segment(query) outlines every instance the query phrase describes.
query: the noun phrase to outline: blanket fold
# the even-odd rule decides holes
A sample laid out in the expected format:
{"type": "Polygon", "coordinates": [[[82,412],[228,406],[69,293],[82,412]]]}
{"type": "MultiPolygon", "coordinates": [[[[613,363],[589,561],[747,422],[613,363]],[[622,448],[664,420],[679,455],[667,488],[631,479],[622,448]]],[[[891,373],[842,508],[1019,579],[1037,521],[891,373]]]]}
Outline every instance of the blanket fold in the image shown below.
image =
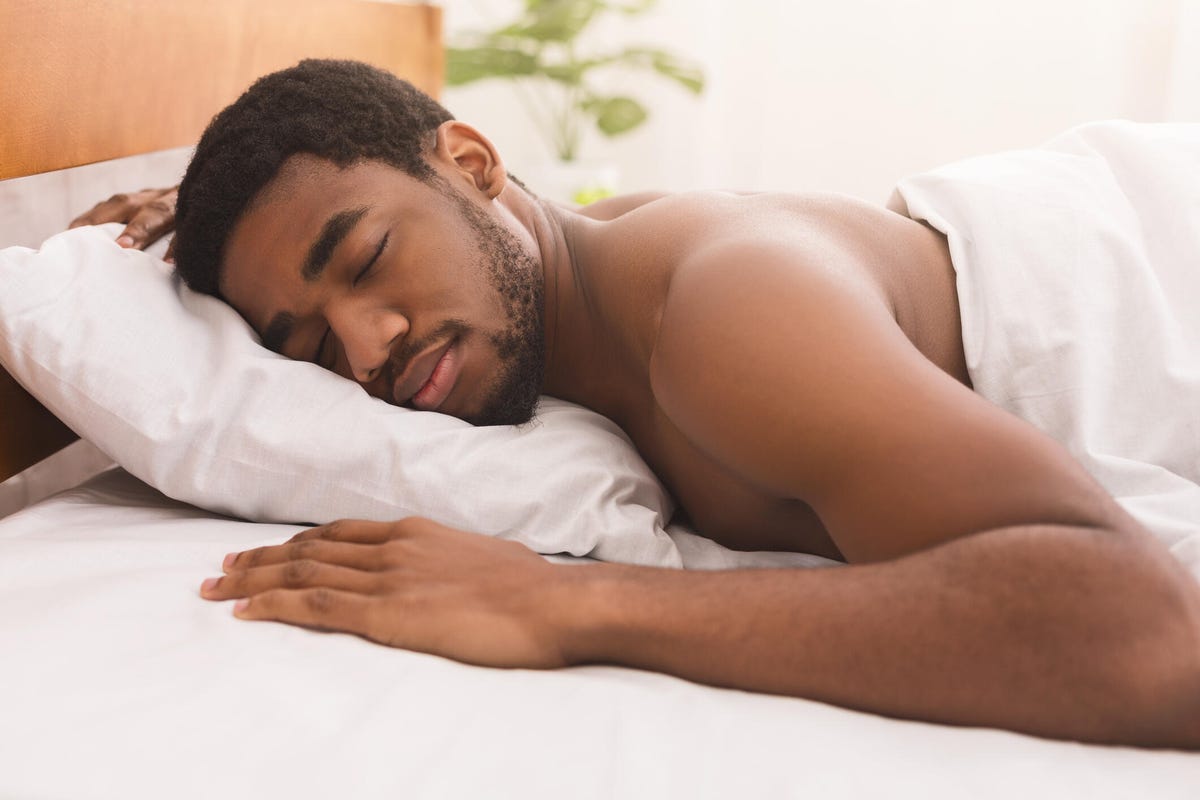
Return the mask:
{"type": "Polygon", "coordinates": [[[913,217],[946,234],[956,275],[967,364],[976,392],[1059,440],[1127,510],[1153,532],[1200,578],[1200,125],[1108,121],[1076,127],[1036,148],[969,159],[901,180],[895,190],[913,217]]]}

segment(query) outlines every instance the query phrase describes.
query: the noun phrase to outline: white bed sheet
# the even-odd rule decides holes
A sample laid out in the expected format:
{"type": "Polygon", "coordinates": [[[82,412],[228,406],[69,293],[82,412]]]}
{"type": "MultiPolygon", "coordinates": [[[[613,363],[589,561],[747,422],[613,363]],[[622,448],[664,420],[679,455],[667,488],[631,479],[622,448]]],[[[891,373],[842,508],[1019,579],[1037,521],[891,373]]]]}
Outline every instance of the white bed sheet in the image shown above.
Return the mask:
{"type": "Polygon", "coordinates": [[[379,797],[683,797],[1142,798],[1200,797],[1200,755],[1053,742],[996,730],[956,728],[894,720],[803,700],[723,690],[636,670],[594,666],[551,672],[485,669],[376,645],[351,636],[233,619],[229,606],[200,600],[196,589],[227,551],[280,541],[298,528],[229,520],[167,499],[117,468],[0,522],[0,798],[379,797]]]}

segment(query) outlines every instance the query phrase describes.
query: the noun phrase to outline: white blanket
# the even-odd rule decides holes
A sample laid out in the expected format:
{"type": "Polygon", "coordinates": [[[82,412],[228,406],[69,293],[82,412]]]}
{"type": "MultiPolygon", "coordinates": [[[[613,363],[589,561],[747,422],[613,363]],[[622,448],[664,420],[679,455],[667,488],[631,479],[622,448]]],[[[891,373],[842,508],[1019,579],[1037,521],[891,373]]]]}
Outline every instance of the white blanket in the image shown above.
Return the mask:
{"type": "Polygon", "coordinates": [[[1059,440],[1124,507],[1154,533],[1200,578],[1200,125],[1145,125],[1116,121],[1080,126],[1036,148],[965,160],[901,181],[896,188],[912,216],[947,234],[957,283],[967,364],[976,392],[1059,440]]]}

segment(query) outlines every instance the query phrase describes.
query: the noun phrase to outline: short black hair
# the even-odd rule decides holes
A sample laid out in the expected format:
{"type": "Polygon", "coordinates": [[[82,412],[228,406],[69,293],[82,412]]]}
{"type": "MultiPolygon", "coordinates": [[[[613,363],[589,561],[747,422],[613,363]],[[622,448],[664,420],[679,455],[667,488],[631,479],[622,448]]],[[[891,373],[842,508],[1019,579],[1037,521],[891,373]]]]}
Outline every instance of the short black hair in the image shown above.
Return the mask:
{"type": "Polygon", "coordinates": [[[433,182],[436,174],[424,157],[428,135],[453,117],[445,108],[410,83],[380,69],[357,61],[311,59],[261,78],[209,123],[199,142],[178,190],[175,249],[176,271],[192,290],[221,298],[218,286],[223,252],[230,233],[252,199],[273,179],[286,159],[298,153],[309,153],[345,167],[361,160],[378,160],[396,167],[422,181],[433,182]]]}

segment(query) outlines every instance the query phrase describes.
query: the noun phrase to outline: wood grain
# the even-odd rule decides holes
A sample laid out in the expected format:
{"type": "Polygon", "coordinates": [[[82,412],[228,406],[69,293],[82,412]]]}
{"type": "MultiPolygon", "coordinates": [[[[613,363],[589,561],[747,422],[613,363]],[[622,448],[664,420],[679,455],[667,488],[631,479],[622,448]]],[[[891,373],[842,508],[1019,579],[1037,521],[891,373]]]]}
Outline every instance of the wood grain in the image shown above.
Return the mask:
{"type": "Polygon", "coordinates": [[[440,89],[443,69],[440,10],[433,6],[333,0],[220,0],[4,0],[0,5],[0,111],[0,180],[193,143],[213,114],[235,99],[255,78],[310,57],[354,58],[388,69],[433,95],[440,89]]]}
{"type": "Polygon", "coordinates": [[[77,439],[77,435],[35,400],[4,370],[0,368],[0,481],[5,479],[49,456],[77,439]]]}
{"type": "MultiPolygon", "coordinates": [[[[0,180],[195,143],[211,116],[235,99],[254,79],[308,57],[355,58],[387,69],[437,97],[443,78],[440,8],[426,4],[412,5],[345,0],[0,0],[0,180]]],[[[72,442],[77,436],[0,369],[0,482],[72,442]]]]}

